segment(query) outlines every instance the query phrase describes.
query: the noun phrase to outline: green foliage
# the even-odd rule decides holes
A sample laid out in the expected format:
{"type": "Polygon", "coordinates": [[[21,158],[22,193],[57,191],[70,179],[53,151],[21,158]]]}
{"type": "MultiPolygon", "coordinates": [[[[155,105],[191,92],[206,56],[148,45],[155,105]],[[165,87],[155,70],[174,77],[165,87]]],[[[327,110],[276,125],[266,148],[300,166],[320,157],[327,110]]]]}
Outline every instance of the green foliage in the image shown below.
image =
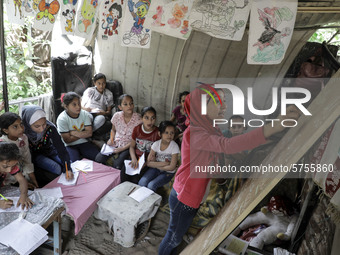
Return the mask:
{"type": "MultiPolygon", "coordinates": [[[[324,41],[325,41],[329,44],[340,46],[340,39],[339,28],[329,28],[327,29],[319,29],[312,35],[308,41],[311,42],[317,42],[321,43],[324,41]]],[[[331,25],[340,25],[338,24],[328,24],[331,25]]]]}
{"type": "MultiPolygon", "coordinates": [[[[32,22],[27,19],[24,26],[12,24],[5,19],[5,40],[6,62],[8,94],[9,100],[18,99],[37,96],[52,91],[51,80],[49,73],[42,75],[41,72],[34,63],[35,58],[33,55],[35,45],[39,43],[50,43],[38,41],[27,35],[27,26],[31,26],[32,22]]],[[[10,110],[16,112],[18,111],[17,106],[11,106],[10,110]]]]}

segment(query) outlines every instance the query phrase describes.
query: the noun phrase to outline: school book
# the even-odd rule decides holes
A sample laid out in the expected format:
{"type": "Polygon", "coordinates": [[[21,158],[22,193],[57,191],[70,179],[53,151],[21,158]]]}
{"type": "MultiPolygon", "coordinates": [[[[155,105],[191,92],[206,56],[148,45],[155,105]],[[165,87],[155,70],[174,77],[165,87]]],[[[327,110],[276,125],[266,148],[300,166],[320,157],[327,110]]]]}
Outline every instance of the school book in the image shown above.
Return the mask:
{"type": "Polygon", "coordinates": [[[21,255],[27,255],[31,253],[43,243],[48,240],[48,235],[47,237],[48,232],[38,224],[33,224],[22,218],[18,218],[0,230],[0,243],[12,248],[21,255]]]}
{"type": "Polygon", "coordinates": [[[143,155],[139,158],[138,163],[138,168],[135,169],[133,168],[132,167],[130,163],[131,163],[131,160],[124,160],[124,162],[126,169],[126,174],[129,175],[133,175],[140,174],[141,171],[145,162],[145,158],[144,154],[145,156],[144,152],[143,155]]]}
{"type": "Polygon", "coordinates": [[[112,146],[105,144],[103,144],[103,145],[100,152],[101,152],[101,154],[108,156],[114,153],[116,148],[112,146]]]}

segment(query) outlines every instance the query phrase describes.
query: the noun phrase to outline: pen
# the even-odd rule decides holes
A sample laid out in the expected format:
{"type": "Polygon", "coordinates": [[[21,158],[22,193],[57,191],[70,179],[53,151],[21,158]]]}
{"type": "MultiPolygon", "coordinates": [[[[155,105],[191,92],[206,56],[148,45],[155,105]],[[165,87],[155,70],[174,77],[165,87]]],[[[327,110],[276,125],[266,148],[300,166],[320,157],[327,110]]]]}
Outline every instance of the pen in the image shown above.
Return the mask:
{"type": "Polygon", "coordinates": [[[8,201],[8,199],[1,194],[0,195],[4,200],[8,201]]]}
{"type": "Polygon", "coordinates": [[[69,178],[68,171],[67,162],[65,161],[66,175],[67,180],[69,178]]]}
{"type": "Polygon", "coordinates": [[[87,172],[78,168],[76,168],[77,170],[82,172],[86,174],[87,174],[87,172]]]}
{"type": "Polygon", "coordinates": [[[128,194],[128,197],[136,188],[135,186],[128,194]]]}

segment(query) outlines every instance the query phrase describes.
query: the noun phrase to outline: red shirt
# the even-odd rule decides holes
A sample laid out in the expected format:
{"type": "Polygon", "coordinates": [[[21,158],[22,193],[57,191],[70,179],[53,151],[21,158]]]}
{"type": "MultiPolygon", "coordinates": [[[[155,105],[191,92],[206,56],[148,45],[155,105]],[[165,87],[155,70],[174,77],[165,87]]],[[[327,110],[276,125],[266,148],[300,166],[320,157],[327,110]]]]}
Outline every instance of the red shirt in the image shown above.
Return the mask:
{"type": "Polygon", "coordinates": [[[145,151],[147,155],[150,152],[152,144],[156,141],[160,139],[158,127],[155,127],[153,131],[150,133],[145,133],[142,129],[142,124],[140,124],[134,128],[132,135],[132,139],[135,140],[136,144],[136,150],[135,148],[136,156],[139,158],[145,151]]]}

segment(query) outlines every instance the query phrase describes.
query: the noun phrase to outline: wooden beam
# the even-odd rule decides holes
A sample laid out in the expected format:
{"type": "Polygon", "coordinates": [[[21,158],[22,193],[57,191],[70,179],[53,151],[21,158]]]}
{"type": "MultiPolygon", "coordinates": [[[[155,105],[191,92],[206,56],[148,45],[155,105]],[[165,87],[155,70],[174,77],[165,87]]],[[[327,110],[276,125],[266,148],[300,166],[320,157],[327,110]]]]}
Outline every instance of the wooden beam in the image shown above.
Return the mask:
{"type": "MultiPolygon", "coordinates": [[[[302,116],[298,121],[298,125],[287,132],[286,134],[264,160],[262,165],[269,165],[276,166],[280,165],[287,166],[298,162],[318,139],[340,115],[340,103],[339,99],[340,91],[339,81],[340,77],[340,70],[332,78],[312,103],[308,109],[312,114],[312,116],[302,116]]],[[[249,179],[246,183],[229,201],[220,212],[198,235],[183,251],[181,254],[185,255],[198,254],[210,254],[253,210],[280,181],[286,174],[280,173],[274,178],[265,178],[249,179]]]]}
{"type": "Polygon", "coordinates": [[[298,7],[297,12],[302,13],[340,13],[340,7],[298,7]]]}

